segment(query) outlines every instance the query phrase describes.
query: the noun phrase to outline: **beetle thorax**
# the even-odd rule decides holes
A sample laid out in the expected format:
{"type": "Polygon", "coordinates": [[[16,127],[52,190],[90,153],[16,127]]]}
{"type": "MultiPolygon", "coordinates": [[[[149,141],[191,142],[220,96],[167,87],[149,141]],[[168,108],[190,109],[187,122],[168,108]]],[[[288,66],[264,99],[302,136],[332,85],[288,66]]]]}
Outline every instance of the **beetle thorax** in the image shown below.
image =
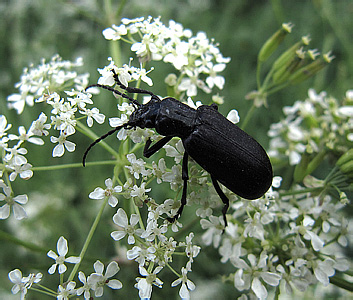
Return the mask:
{"type": "Polygon", "coordinates": [[[129,121],[129,123],[131,123],[141,128],[154,128],[155,126],[155,120],[160,108],[160,101],[156,101],[155,99],[151,99],[148,103],[137,108],[131,115],[129,121]]]}
{"type": "Polygon", "coordinates": [[[192,131],[194,127],[195,123],[196,114],[196,110],[181,102],[173,98],[166,98],[161,101],[160,106],[159,112],[155,121],[155,127],[157,132],[162,135],[169,136],[175,136],[183,138],[189,135],[192,131]]]}

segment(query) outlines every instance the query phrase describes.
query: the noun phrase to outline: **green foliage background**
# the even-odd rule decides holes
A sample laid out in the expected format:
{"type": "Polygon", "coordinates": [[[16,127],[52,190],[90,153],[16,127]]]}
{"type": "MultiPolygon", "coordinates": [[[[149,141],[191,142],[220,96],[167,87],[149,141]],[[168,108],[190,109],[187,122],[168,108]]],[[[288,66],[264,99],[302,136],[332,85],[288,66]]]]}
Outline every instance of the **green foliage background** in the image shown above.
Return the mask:
{"type": "MultiPolygon", "coordinates": [[[[128,1],[90,0],[63,1],[51,0],[1,0],[0,7],[0,114],[4,114],[15,129],[19,124],[28,127],[41,111],[35,107],[28,109],[20,116],[6,108],[6,97],[15,91],[14,84],[18,81],[23,69],[31,63],[38,64],[42,58],[50,59],[56,52],[65,59],[73,60],[82,55],[85,64],[82,71],[91,73],[91,83],[95,83],[98,77],[97,69],[106,65],[110,54],[109,43],[101,35],[102,30],[114,23],[119,25],[121,17],[132,18],[143,16],[161,17],[164,23],[172,19],[195,32],[205,31],[208,37],[215,38],[223,55],[232,59],[223,74],[226,80],[225,88],[221,93],[224,97],[225,103],[219,110],[225,114],[232,108],[238,109],[241,119],[252,104],[244,98],[248,92],[256,88],[256,72],[257,54],[263,43],[284,22],[293,22],[295,26],[292,34],[288,36],[283,46],[292,44],[303,35],[310,34],[312,40],[310,47],[326,52],[332,49],[336,59],[314,78],[298,86],[288,88],[270,97],[268,108],[260,107],[246,130],[266,147],[269,124],[280,121],[283,106],[292,104],[298,99],[306,99],[308,88],[313,87],[318,92],[324,90],[338,98],[342,98],[347,89],[352,88],[353,62],[353,0],[280,1],[248,0],[229,1],[225,0],[132,0],[128,1]]],[[[19,194],[28,193],[31,202],[45,207],[39,215],[29,209],[30,218],[22,223],[21,232],[14,232],[13,220],[0,222],[0,295],[8,295],[11,285],[7,278],[8,271],[20,267],[25,274],[35,268],[45,274],[47,285],[51,279],[45,272],[52,262],[45,254],[50,249],[55,250],[57,238],[63,234],[69,241],[70,253],[76,255],[80,250],[95,215],[92,202],[88,202],[88,193],[104,182],[97,182],[96,178],[105,178],[112,173],[108,166],[94,169],[73,169],[48,173],[37,172],[29,182],[16,181],[14,187],[19,194]],[[19,246],[17,241],[12,241],[5,233],[17,236],[24,242],[31,242],[25,247],[19,246]],[[92,176],[87,176],[87,172],[92,172],[92,176]]],[[[227,266],[220,265],[217,252],[211,248],[201,252],[194,266],[192,278],[199,290],[206,287],[210,292],[217,291],[217,300],[234,298],[234,286],[221,284],[220,277],[227,266]]],[[[112,210],[107,210],[89,249],[83,265],[90,268],[97,257],[110,259],[115,256],[114,242],[110,239],[112,210]]],[[[75,140],[77,147],[73,154],[66,153],[63,159],[55,161],[48,152],[48,148],[30,152],[27,159],[35,166],[63,163],[80,162],[82,154],[90,142],[84,138],[75,140]]],[[[119,261],[121,268],[118,279],[123,279],[124,288],[115,294],[125,300],[128,296],[137,299],[138,291],[131,288],[138,271],[135,264],[119,261]]],[[[97,98],[104,113],[110,118],[116,106],[107,93],[102,93],[97,98]]],[[[149,74],[154,82],[153,91],[160,91],[164,84],[164,78],[168,71],[161,67],[149,74]]],[[[171,296],[168,289],[154,290],[152,299],[161,299],[171,296]]],[[[123,45],[121,63],[127,63],[130,53],[127,45],[123,45]]],[[[34,294],[27,299],[48,299],[34,294]]],[[[98,134],[106,132],[106,125],[99,127],[98,134]]],[[[100,156],[103,152],[97,147],[93,155],[100,156]]],[[[209,103],[208,95],[204,95],[203,103],[209,103]]],[[[275,174],[283,173],[287,170],[275,170],[275,174]]],[[[112,299],[108,292],[103,299],[112,299]]],[[[177,288],[172,293],[177,296],[177,288]]],[[[194,231],[200,230],[197,224],[194,231]]],[[[165,192],[162,186],[160,192],[165,192]]]]}

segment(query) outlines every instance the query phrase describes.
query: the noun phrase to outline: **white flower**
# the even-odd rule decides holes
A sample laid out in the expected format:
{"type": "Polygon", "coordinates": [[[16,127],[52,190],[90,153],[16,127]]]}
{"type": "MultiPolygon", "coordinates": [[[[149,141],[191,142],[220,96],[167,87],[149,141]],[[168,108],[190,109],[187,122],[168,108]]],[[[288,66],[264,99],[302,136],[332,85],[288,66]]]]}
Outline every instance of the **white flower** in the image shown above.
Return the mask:
{"type": "Polygon", "coordinates": [[[65,262],[69,263],[73,263],[76,264],[80,262],[81,258],[72,256],[67,258],[65,257],[68,252],[68,248],[67,241],[62,235],[58,240],[57,245],[57,250],[58,254],[51,250],[47,253],[47,256],[55,260],[55,262],[48,270],[49,274],[53,274],[56,270],[57,265],[58,266],[58,270],[59,274],[60,274],[64,273],[67,269],[66,265],[64,264],[65,262]]]}
{"type": "Polygon", "coordinates": [[[58,130],[62,133],[68,136],[74,134],[77,121],[75,118],[75,114],[77,110],[77,108],[73,106],[68,102],[64,102],[60,109],[59,113],[56,115],[51,116],[51,121],[53,125],[54,123],[54,129],[58,130]]]}
{"type": "Polygon", "coordinates": [[[32,166],[31,164],[26,163],[21,165],[11,164],[7,166],[13,171],[10,175],[9,177],[10,181],[14,181],[16,178],[18,174],[19,174],[21,178],[26,180],[30,179],[33,175],[33,171],[31,170],[32,166]]]}
{"type": "Polygon", "coordinates": [[[182,91],[186,91],[186,95],[189,97],[192,97],[197,95],[197,86],[198,84],[202,84],[202,81],[198,79],[196,78],[198,77],[194,77],[190,78],[183,78],[181,82],[178,87],[178,90],[182,91]]]}
{"type": "Polygon", "coordinates": [[[39,283],[41,281],[43,274],[41,273],[33,274],[35,273],[30,273],[29,276],[23,278],[23,281],[27,283],[26,284],[27,289],[31,288],[33,284],[39,283]]]}
{"type": "Polygon", "coordinates": [[[136,197],[142,200],[143,202],[148,196],[144,193],[151,191],[151,188],[145,188],[146,182],[142,182],[141,186],[139,187],[136,185],[134,185],[130,193],[131,197],[136,197]]]}
{"type": "Polygon", "coordinates": [[[85,108],[87,104],[93,104],[92,98],[92,94],[87,92],[81,92],[73,90],[71,91],[65,91],[66,94],[72,97],[68,97],[67,99],[70,103],[72,108],[73,107],[77,106],[81,109],[83,109],[85,108]]]}
{"type": "Polygon", "coordinates": [[[6,131],[10,129],[12,126],[11,124],[7,124],[7,120],[5,116],[4,115],[0,115],[0,138],[1,138],[6,135],[6,131]]]}
{"type": "Polygon", "coordinates": [[[145,265],[145,262],[148,261],[154,261],[156,257],[155,252],[156,254],[156,248],[153,246],[151,246],[147,248],[142,248],[138,246],[134,246],[132,249],[127,251],[127,258],[130,260],[135,259],[135,261],[139,263],[140,267],[141,266],[145,265]]]}
{"type": "Polygon", "coordinates": [[[132,166],[125,166],[128,170],[129,168],[130,173],[133,174],[136,179],[139,179],[139,174],[141,174],[143,176],[148,176],[152,173],[151,172],[150,170],[146,170],[145,167],[146,162],[141,159],[136,159],[136,158],[135,154],[131,153],[132,154],[127,154],[126,156],[131,165],[132,166]]]}
{"type": "MultiPolygon", "coordinates": [[[[126,114],[122,114],[120,118],[119,117],[109,118],[109,125],[114,128],[122,125],[128,122],[129,119],[127,115],[126,114]]],[[[118,131],[117,136],[118,139],[121,140],[125,140],[127,136],[128,130],[127,130],[124,128],[122,128],[122,129],[118,131]]]]}
{"type": "Polygon", "coordinates": [[[181,298],[182,299],[190,299],[190,294],[189,290],[192,291],[195,289],[195,285],[192,281],[187,278],[187,274],[188,270],[186,268],[182,267],[181,272],[182,270],[182,276],[173,282],[172,282],[171,286],[173,287],[181,283],[181,287],[179,291],[179,295],[181,298]]]}
{"type": "Polygon", "coordinates": [[[209,221],[205,219],[201,219],[200,222],[202,229],[207,229],[203,235],[202,234],[202,239],[206,245],[211,245],[212,241],[213,243],[213,247],[218,248],[219,245],[221,240],[222,233],[224,229],[224,223],[223,216],[217,217],[213,216],[209,216],[209,221]]]}
{"type": "Polygon", "coordinates": [[[188,56],[187,55],[189,51],[189,43],[182,41],[173,46],[171,44],[169,48],[170,53],[167,54],[163,59],[164,62],[172,63],[174,67],[178,70],[182,70],[182,67],[187,66],[189,62],[188,56]]]}
{"type": "Polygon", "coordinates": [[[139,271],[142,276],[145,276],[145,278],[138,277],[136,278],[137,282],[135,285],[136,288],[139,289],[139,295],[141,299],[146,298],[150,299],[151,298],[152,288],[152,284],[160,288],[162,287],[163,283],[157,276],[157,274],[164,268],[160,266],[155,268],[153,272],[152,273],[148,273],[148,272],[143,266],[139,266],[139,271]]]}
{"type": "Polygon", "coordinates": [[[23,155],[27,154],[27,149],[25,148],[19,148],[19,146],[17,145],[12,148],[7,148],[6,150],[7,154],[5,155],[4,160],[9,163],[11,163],[17,165],[21,165],[27,163],[27,160],[23,155]]]}
{"type": "Polygon", "coordinates": [[[335,274],[334,264],[335,264],[334,260],[328,258],[323,261],[312,261],[312,266],[314,273],[314,274],[318,281],[319,281],[325,286],[326,286],[330,283],[329,278],[335,274]]]}
{"type": "Polygon", "coordinates": [[[261,221],[261,216],[260,212],[256,212],[256,213],[245,220],[244,223],[246,223],[245,229],[243,233],[244,237],[253,237],[258,239],[262,241],[264,240],[264,235],[265,231],[263,225],[261,221]]]}
{"type": "Polygon", "coordinates": [[[185,150],[184,148],[181,140],[179,140],[175,145],[175,147],[172,147],[174,146],[168,144],[162,147],[166,150],[166,155],[170,157],[173,157],[176,163],[178,164],[182,160],[185,150]]]}
{"type": "Polygon", "coordinates": [[[84,285],[77,289],[77,295],[79,296],[83,294],[85,299],[87,300],[91,299],[90,290],[93,289],[93,285],[87,281],[85,274],[81,271],[79,271],[78,276],[79,279],[83,284],[84,285]]]}
{"type": "Polygon", "coordinates": [[[28,199],[27,195],[20,195],[13,197],[12,194],[11,188],[4,185],[3,190],[4,194],[0,193],[0,201],[6,200],[6,204],[1,207],[0,208],[0,219],[7,219],[9,216],[11,207],[12,207],[14,215],[17,220],[21,220],[28,217],[24,209],[21,205],[27,204],[28,200],[28,199]]]}
{"type": "Polygon", "coordinates": [[[210,89],[211,87],[211,90],[214,86],[215,84],[219,89],[223,89],[223,88],[225,81],[224,77],[217,74],[217,73],[222,71],[225,69],[226,65],[227,64],[222,63],[220,64],[216,64],[211,67],[207,70],[206,69],[206,73],[209,73],[209,77],[206,78],[206,82],[210,89]]]}
{"type": "Polygon", "coordinates": [[[228,120],[235,124],[237,124],[240,120],[239,115],[237,110],[233,109],[228,113],[227,118],[228,120]]]}
{"type": "MultiPolygon", "coordinates": [[[[186,244],[185,242],[186,247],[185,248],[185,252],[188,258],[189,258],[189,262],[193,262],[193,258],[195,258],[199,253],[201,249],[202,248],[193,244],[192,240],[194,236],[194,234],[192,231],[186,238],[186,244]]],[[[190,270],[189,268],[188,270],[190,270]]]]}
{"type": "Polygon", "coordinates": [[[24,142],[27,141],[34,144],[39,145],[43,145],[44,143],[44,142],[41,138],[33,137],[34,134],[30,129],[27,133],[24,126],[19,126],[18,131],[19,132],[19,136],[18,136],[11,134],[9,135],[9,139],[12,140],[19,140],[19,145],[24,142]]]}
{"type": "Polygon", "coordinates": [[[156,179],[158,184],[162,183],[162,177],[166,170],[166,164],[164,158],[161,158],[158,162],[158,166],[153,160],[152,165],[153,168],[152,173],[156,179]]]}
{"type": "Polygon", "coordinates": [[[266,261],[268,257],[264,252],[262,252],[257,262],[255,255],[251,254],[247,256],[249,264],[242,259],[233,259],[232,262],[236,268],[240,268],[236,272],[234,276],[234,284],[236,288],[240,291],[249,289],[251,287],[252,290],[259,299],[266,299],[268,293],[263,283],[261,282],[260,278],[266,283],[272,286],[278,286],[281,278],[279,274],[271,272],[266,271],[266,261]]]}
{"type": "Polygon", "coordinates": [[[135,243],[135,239],[134,235],[141,236],[141,235],[143,231],[142,229],[135,229],[135,227],[139,221],[139,217],[135,214],[131,214],[130,219],[130,225],[125,211],[121,208],[119,208],[117,212],[113,217],[113,219],[114,223],[123,228],[123,230],[115,231],[114,230],[111,234],[112,238],[117,241],[123,238],[128,234],[128,244],[133,244],[135,243]]]}
{"type": "Polygon", "coordinates": [[[134,69],[135,72],[132,73],[132,77],[134,80],[138,80],[140,79],[144,82],[150,86],[154,85],[153,84],[152,79],[146,75],[154,69],[152,68],[148,71],[145,69],[141,67],[141,68],[137,69],[139,68],[134,69]]]}
{"type": "Polygon", "coordinates": [[[122,36],[127,34],[127,30],[125,25],[123,24],[122,24],[119,26],[117,26],[113,24],[112,27],[113,28],[108,28],[104,29],[102,33],[107,40],[111,40],[116,41],[114,40],[119,40],[121,37],[122,36]]]}
{"type": "Polygon", "coordinates": [[[89,198],[94,199],[100,200],[106,198],[104,197],[108,197],[108,204],[113,207],[114,207],[118,204],[118,200],[116,196],[113,194],[119,193],[123,190],[121,186],[117,186],[113,187],[113,183],[112,179],[109,178],[105,180],[106,189],[101,189],[103,188],[98,187],[92,192],[89,194],[89,198]]]}
{"type": "Polygon", "coordinates": [[[72,281],[69,281],[65,286],[59,285],[58,290],[57,300],[67,300],[72,297],[71,296],[76,294],[75,285],[76,287],[76,282],[72,281]]]}
{"type": "Polygon", "coordinates": [[[147,240],[147,241],[151,241],[155,240],[156,237],[158,237],[160,241],[164,242],[167,241],[167,237],[164,235],[167,231],[168,228],[167,225],[164,225],[158,226],[157,220],[149,218],[147,222],[146,230],[145,230],[141,236],[143,238],[147,240]]]}
{"type": "Polygon", "coordinates": [[[100,113],[98,108],[95,108],[95,107],[91,109],[87,109],[85,108],[81,111],[80,112],[85,115],[87,115],[87,125],[90,127],[94,126],[93,125],[93,118],[97,123],[102,124],[103,124],[105,120],[105,115],[100,113]]]}
{"type": "Polygon", "coordinates": [[[304,239],[312,241],[311,242],[312,246],[315,251],[319,251],[323,248],[325,243],[324,242],[316,233],[312,231],[315,222],[310,216],[306,215],[305,214],[301,225],[295,225],[294,223],[290,223],[291,229],[291,233],[297,233],[304,237],[304,239]]]}
{"type": "Polygon", "coordinates": [[[176,165],[173,165],[171,171],[169,172],[165,172],[162,176],[162,180],[166,182],[170,182],[171,189],[175,191],[179,188],[182,183],[182,168],[180,164],[176,165]]]}
{"type": "Polygon", "coordinates": [[[25,295],[27,294],[27,288],[26,284],[25,277],[22,277],[22,272],[18,269],[17,269],[10,271],[8,275],[9,279],[14,285],[11,290],[12,294],[17,294],[19,291],[21,294],[21,300],[25,299],[25,295]]]}
{"type": "Polygon", "coordinates": [[[53,136],[52,135],[50,139],[52,143],[57,143],[59,144],[55,146],[52,153],[53,157],[60,157],[65,153],[65,147],[67,151],[71,152],[75,151],[75,149],[76,145],[74,143],[67,140],[67,134],[61,133],[60,132],[60,136],[58,138],[53,136]]]}
{"type": "Polygon", "coordinates": [[[42,112],[39,116],[37,120],[33,121],[29,130],[29,132],[35,134],[33,135],[42,136],[46,136],[50,133],[48,131],[51,127],[51,125],[49,124],[45,124],[45,123],[47,120],[47,116],[42,112]]]}
{"type": "Polygon", "coordinates": [[[122,288],[122,284],[119,280],[115,279],[109,279],[112,277],[117,273],[118,273],[120,269],[117,262],[113,261],[109,263],[107,267],[104,276],[103,274],[104,268],[104,264],[97,260],[94,264],[94,268],[96,272],[91,274],[88,279],[88,283],[93,286],[93,290],[95,291],[95,297],[101,297],[103,294],[103,287],[106,285],[111,288],[114,289],[118,289],[122,288]]]}
{"type": "Polygon", "coordinates": [[[154,38],[152,34],[145,34],[142,38],[141,42],[135,42],[131,47],[131,51],[135,52],[137,56],[144,60],[158,60],[162,57],[161,56],[158,52],[159,52],[158,46],[156,44],[154,38]]]}
{"type": "Polygon", "coordinates": [[[30,106],[33,106],[34,102],[34,97],[33,95],[19,94],[11,94],[11,95],[7,97],[8,105],[9,108],[11,109],[15,109],[17,112],[17,114],[21,114],[23,111],[26,104],[30,106]]]}

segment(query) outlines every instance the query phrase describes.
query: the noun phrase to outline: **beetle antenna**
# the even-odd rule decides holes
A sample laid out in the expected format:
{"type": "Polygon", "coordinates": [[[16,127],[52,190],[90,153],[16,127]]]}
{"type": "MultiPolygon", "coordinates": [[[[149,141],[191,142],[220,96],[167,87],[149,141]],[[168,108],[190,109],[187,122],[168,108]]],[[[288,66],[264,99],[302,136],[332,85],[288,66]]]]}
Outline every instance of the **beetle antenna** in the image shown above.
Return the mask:
{"type": "Polygon", "coordinates": [[[100,84],[94,84],[87,87],[86,87],[85,91],[92,87],[99,87],[110,91],[116,94],[117,94],[122,97],[129,100],[131,102],[137,106],[140,107],[141,105],[137,100],[132,98],[125,94],[109,86],[100,84]]]}
{"type": "Polygon", "coordinates": [[[148,94],[152,96],[152,97],[156,95],[150,91],[143,89],[132,87],[124,86],[126,85],[122,84],[118,77],[118,74],[114,71],[116,70],[112,69],[114,79],[116,83],[117,84],[123,89],[129,93],[146,94],[148,94]]]}
{"type": "Polygon", "coordinates": [[[107,137],[113,134],[123,128],[128,126],[128,123],[125,123],[124,125],[118,126],[113,129],[109,131],[108,132],[97,139],[92,143],[89,146],[86,150],[83,156],[82,163],[85,168],[86,158],[88,154],[88,153],[92,148],[94,146],[101,141],[107,137]]]}

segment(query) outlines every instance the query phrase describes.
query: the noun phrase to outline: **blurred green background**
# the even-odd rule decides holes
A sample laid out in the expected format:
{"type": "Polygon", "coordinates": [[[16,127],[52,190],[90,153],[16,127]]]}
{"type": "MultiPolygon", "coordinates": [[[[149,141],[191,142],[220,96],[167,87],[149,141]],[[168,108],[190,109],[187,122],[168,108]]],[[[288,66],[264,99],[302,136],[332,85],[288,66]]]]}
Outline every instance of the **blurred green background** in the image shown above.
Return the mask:
{"type": "MultiPolygon", "coordinates": [[[[16,92],[14,85],[18,81],[23,69],[31,63],[37,66],[42,58],[50,59],[56,52],[66,60],[74,60],[81,55],[85,63],[80,71],[91,73],[91,83],[95,83],[99,76],[96,70],[108,64],[109,42],[103,39],[101,31],[113,23],[119,24],[122,17],[131,18],[143,16],[160,17],[165,24],[172,19],[195,32],[203,31],[217,42],[223,55],[232,59],[223,73],[227,83],[221,93],[226,103],[219,108],[223,114],[236,107],[242,119],[252,103],[245,100],[245,95],[256,88],[256,66],[257,54],[263,44],[279,27],[282,22],[295,23],[294,32],[287,37],[282,49],[292,44],[304,35],[310,34],[312,40],[309,48],[317,48],[322,52],[332,51],[336,58],[331,64],[312,79],[297,86],[288,88],[270,97],[268,108],[263,107],[257,110],[246,131],[261,142],[266,149],[268,145],[267,131],[271,123],[278,122],[282,115],[282,107],[306,98],[308,88],[313,87],[319,92],[324,90],[335,97],[342,98],[347,89],[352,88],[353,60],[353,0],[282,1],[240,0],[235,1],[223,0],[154,0],[104,1],[84,0],[68,1],[46,0],[0,0],[0,114],[5,114],[14,131],[19,124],[28,127],[42,109],[34,107],[27,109],[18,117],[14,111],[7,111],[6,96],[16,92]],[[126,3],[120,12],[122,2],[126,3]]],[[[14,184],[14,190],[19,194],[27,193],[30,199],[26,209],[31,218],[21,223],[21,230],[13,218],[0,222],[0,230],[39,246],[36,252],[20,246],[2,234],[0,242],[0,299],[15,299],[20,296],[7,297],[12,285],[7,279],[8,271],[18,267],[26,274],[34,269],[42,272],[47,279],[42,283],[54,287],[58,279],[57,275],[49,276],[46,272],[52,261],[45,254],[50,249],[56,250],[56,240],[63,234],[69,241],[69,251],[77,256],[95,216],[95,203],[87,199],[87,194],[99,185],[103,186],[104,179],[112,175],[110,166],[92,169],[73,169],[48,173],[37,172],[30,181],[17,180],[14,184]],[[95,175],[87,177],[87,172],[95,175]]],[[[227,273],[228,265],[220,265],[217,251],[209,247],[203,249],[193,267],[191,278],[196,284],[202,299],[236,299],[234,286],[220,282],[220,275],[227,273]],[[208,297],[201,296],[204,289],[209,293],[208,297]]],[[[115,243],[110,239],[111,218],[115,210],[106,210],[105,215],[97,230],[82,267],[87,269],[87,274],[93,271],[92,264],[96,258],[106,258],[105,264],[116,255],[115,243]]],[[[74,142],[78,146],[73,154],[66,153],[62,159],[54,159],[48,153],[48,148],[32,147],[27,157],[29,162],[35,166],[79,162],[89,140],[76,134],[74,142]]],[[[135,263],[130,264],[125,261],[119,261],[122,270],[117,275],[125,287],[113,295],[122,299],[129,297],[138,298],[138,291],[132,288],[138,271],[135,263]]],[[[110,94],[102,92],[96,99],[99,108],[110,118],[117,104],[110,100],[110,94]]],[[[162,95],[165,74],[162,66],[149,74],[154,82],[153,90],[162,95]]],[[[178,288],[153,289],[152,299],[178,299],[178,288]]],[[[123,45],[123,63],[127,63],[131,53],[128,45],[123,45]]],[[[175,279],[173,274],[169,279],[165,269],[161,275],[167,285],[175,279]]],[[[105,153],[97,146],[91,160],[105,153]]],[[[200,99],[205,103],[209,103],[209,96],[199,94],[196,100],[200,99]]],[[[108,128],[107,124],[97,128],[97,134],[103,134],[108,128]]],[[[28,299],[48,299],[32,292],[28,299]]],[[[113,299],[108,289],[102,299],[113,299]]]]}

